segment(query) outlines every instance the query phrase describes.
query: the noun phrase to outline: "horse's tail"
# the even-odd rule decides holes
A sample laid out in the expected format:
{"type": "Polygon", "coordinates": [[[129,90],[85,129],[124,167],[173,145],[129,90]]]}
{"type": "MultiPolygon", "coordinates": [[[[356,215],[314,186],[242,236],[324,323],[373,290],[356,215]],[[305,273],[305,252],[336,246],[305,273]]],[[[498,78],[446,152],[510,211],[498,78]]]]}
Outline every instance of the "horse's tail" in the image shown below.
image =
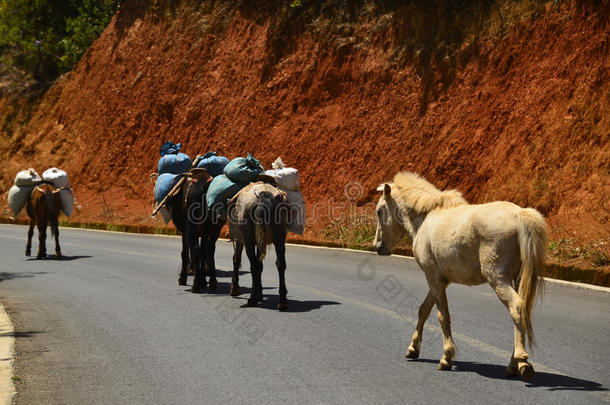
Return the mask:
{"type": "Polygon", "coordinates": [[[522,300],[521,316],[522,324],[526,332],[530,347],[535,344],[534,336],[531,321],[531,315],[537,290],[541,288],[543,282],[542,273],[545,256],[546,234],[546,225],[543,216],[536,209],[527,208],[520,211],[518,215],[518,235],[520,250],[521,265],[520,278],[518,293],[522,300]]]}
{"type": "Polygon", "coordinates": [[[266,229],[269,225],[270,218],[273,208],[267,199],[259,199],[259,200],[254,208],[253,216],[255,229],[255,243],[257,250],[257,256],[260,261],[262,261],[266,254],[266,229]]]}

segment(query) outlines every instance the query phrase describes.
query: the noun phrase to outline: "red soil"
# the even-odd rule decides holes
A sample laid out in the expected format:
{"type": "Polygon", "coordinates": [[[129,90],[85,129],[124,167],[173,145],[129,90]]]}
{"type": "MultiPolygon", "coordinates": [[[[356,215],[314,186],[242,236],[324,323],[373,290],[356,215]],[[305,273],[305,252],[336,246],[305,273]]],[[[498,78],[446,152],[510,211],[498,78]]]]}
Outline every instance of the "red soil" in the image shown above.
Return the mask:
{"type": "MultiPolygon", "coordinates": [[[[548,217],[553,240],[565,239],[582,248],[595,249],[610,258],[610,142],[610,50],[607,9],[569,5],[554,8],[550,3],[538,16],[517,21],[504,35],[463,47],[455,56],[432,63],[424,77],[414,60],[396,61],[395,49],[399,48],[393,26],[372,32],[378,17],[362,17],[350,39],[334,35],[322,39],[311,29],[303,29],[278,58],[268,47],[274,26],[273,14],[236,7],[221,27],[201,36],[202,14],[187,7],[168,20],[132,11],[126,5],[92,46],[73,72],[60,79],[44,96],[29,120],[21,110],[13,117],[15,99],[4,97],[0,102],[0,122],[4,123],[1,145],[4,167],[0,169],[0,192],[8,190],[17,171],[32,166],[41,171],[53,165],[67,170],[82,208],[71,220],[158,225],[150,216],[152,195],[148,174],[155,171],[159,146],[168,139],[185,144],[185,152],[193,156],[213,149],[231,158],[251,151],[267,168],[278,155],[300,171],[302,188],[309,206],[308,238],[323,238],[328,218],[328,201],[347,206],[346,186],[357,181],[363,186],[347,186],[359,206],[376,201],[376,186],[400,170],[416,171],[441,188],[457,188],[471,203],[505,200],[537,208],[548,217]],[[15,122],[20,116],[24,123],[8,134],[6,122],[15,122]],[[370,34],[370,40],[363,45],[356,41],[370,34]]],[[[576,259],[592,265],[585,256],[576,259]]]]}

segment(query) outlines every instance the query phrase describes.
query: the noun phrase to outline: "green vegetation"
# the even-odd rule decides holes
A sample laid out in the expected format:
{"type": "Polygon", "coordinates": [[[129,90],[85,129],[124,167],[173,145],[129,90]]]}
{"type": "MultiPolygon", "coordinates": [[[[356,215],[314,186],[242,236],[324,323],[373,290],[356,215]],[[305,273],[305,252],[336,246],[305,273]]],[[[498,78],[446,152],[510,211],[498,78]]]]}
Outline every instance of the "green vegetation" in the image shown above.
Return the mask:
{"type": "Polygon", "coordinates": [[[0,0],[0,62],[23,69],[37,80],[42,82],[51,80],[71,69],[80,58],[95,38],[99,36],[119,7],[120,0],[0,0]]]}
{"type": "Polygon", "coordinates": [[[565,261],[572,259],[584,259],[597,267],[601,267],[610,265],[610,257],[604,252],[605,242],[601,241],[584,245],[577,243],[573,238],[564,238],[557,241],[550,241],[548,248],[551,255],[565,261]]]}

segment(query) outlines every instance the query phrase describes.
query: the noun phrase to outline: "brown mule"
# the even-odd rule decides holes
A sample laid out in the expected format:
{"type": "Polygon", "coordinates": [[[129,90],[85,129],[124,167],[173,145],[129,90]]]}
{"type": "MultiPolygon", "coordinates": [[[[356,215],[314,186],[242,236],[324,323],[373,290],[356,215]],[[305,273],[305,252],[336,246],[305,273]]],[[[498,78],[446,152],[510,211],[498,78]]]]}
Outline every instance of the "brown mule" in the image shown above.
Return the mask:
{"type": "Polygon", "coordinates": [[[34,188],[26,202],[26,210],[30,220],[30,225],[28,233],[28,238],[25,255],[30,257],[31,251],[31,243],[35,225],[38,229],[39,241],[37,260],[46,257],[46,230],[49,223],[55,239],[55,250],[57,258],[61,258],[61,251],[59,242],[58,218],[61,205],[58,190],[50,184],[42,183],[34,188]]]}

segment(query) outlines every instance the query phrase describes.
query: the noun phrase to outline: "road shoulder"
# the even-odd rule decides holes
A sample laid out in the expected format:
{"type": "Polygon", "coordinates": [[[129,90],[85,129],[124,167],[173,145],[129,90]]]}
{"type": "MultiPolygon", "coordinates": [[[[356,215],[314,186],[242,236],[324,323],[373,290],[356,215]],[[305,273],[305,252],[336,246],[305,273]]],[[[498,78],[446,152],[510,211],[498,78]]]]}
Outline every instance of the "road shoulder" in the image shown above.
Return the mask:
{"type": "Polygon", "coordinates": [[[11,404],[13,397],[16,393],[13,378],[14,350],[15,346],[14,327],[3,305],[0,302],[0,404],[11,404]]]}

